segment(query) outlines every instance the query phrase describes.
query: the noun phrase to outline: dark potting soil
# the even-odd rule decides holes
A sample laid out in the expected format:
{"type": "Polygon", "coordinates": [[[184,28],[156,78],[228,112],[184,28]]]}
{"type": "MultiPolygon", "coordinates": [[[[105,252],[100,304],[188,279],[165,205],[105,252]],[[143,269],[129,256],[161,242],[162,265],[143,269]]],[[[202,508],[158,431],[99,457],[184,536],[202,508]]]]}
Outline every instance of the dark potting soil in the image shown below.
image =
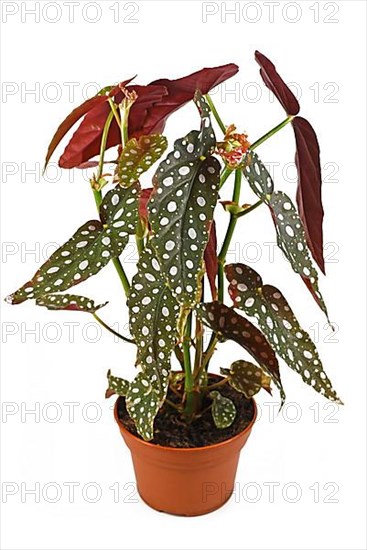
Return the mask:
{"type": "MultiPolygon", "coordinates": [[[[229,398],[234,402],[237,413],[234,422],[230,427],[222,429],[216,428],[210,410],[206,411],[201,417],[189,424],[183,420],[177,410],[167,404],[163,405],[156,417],[154,423],[154,439],[150,443],[162,446],[180,448],[188,448],[201,447],[216,444],[231,438],[245,429],[252,420],[254,413],[254,408],[252,400],[247,399],[228,385],[224,385],[218,389],[222,395],[229,398]]],[[[128,431],[140,438],[133,421],[128,414],[123,396],[118,398],[118,417],[128,431]]],[[[172,402],[177,403],[178,398],[170,389],[167,396],[172,402]]],[[[213,384],[220,379],[217,375],[209,375],[209,382],[213,384]]],[[[207,397],[203,404],[204,409],[209,406],[212,401],[207,397]]]]}

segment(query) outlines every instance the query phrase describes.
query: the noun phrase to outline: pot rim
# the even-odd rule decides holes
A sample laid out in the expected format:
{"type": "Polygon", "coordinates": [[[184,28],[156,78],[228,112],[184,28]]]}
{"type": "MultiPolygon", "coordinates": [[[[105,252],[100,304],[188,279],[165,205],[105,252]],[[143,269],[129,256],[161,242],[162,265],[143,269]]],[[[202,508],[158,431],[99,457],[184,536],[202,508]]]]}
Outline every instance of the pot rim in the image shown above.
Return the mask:
{"type": "Polygon", "coordinates": [[[114,418],[120,429],[130,437],[136,440],[144,446],[170,452],[198,452],[223,447],[238,439],[239,439],[251,430],[257,418],[257,409],[256,402],[252,397],[251,399],[254,411],[252,419],[245,429],[234,436],[221,442],[210,445],[199,447],[182,448],[176,447],[172,447],[154,444],[144,440],[127,430],[121,421],[118,416],[117,404],[120,397],[117,397],[114,407],[114,418]]]}

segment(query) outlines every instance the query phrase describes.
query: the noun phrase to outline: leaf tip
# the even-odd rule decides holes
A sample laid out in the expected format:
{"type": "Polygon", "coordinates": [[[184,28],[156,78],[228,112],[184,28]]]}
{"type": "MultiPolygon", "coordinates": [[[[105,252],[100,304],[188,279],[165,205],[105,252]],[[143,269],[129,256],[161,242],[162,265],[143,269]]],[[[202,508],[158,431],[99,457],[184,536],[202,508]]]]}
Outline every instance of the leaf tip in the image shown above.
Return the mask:
{"type": "Polygon", "coordinates": [[[12,305],[15,303],[14,300],[14,294],[11,294],[9,295],[4,298],[4,302],[9,304],[12,305]]]}
{"type": "Polygon", "coordinates": [[[107,389],[105,393],[105,398],[107,399],[111,397],[113,395],[115,395],[115,393],[112,389],[108,388],[107,389]]]}

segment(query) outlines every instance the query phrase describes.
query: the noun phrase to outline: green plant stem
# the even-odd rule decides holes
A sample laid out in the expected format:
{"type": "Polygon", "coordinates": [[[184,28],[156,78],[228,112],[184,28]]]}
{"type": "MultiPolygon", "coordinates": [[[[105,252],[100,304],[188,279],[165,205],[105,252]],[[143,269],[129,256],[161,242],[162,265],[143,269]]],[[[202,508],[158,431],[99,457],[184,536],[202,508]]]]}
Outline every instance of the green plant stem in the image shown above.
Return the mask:
{"type": "Polygon", "coordinates": [[[230,220],[220,254],[218,256],[218,301],[223,302],[224,290],[224,268],[226,259],[226,255],[228,251],[230,244],[237,222],[237,217],[233,214],[231,214],[230,220]]]}
{"type": "MultiPolygon", "coordinates": [[[[128,121],[129,113],[131,106],[130,104],[128,107],[125,99],[120,106],[120,120],[121,142],[123,148],[125,148],[126,144],[128,141],[128,121]]],[[[135,237],[139,258],[145,247],[144,240],[144,235],[143,226],[140,219],[138,219],[135,237]]]]}
{"type": "MultiPolygon", "coordinates": [[[[127,277],[119,258],[113,258],[112,261],[118,274],[124,289],[126,295],[127,297],[130,290],[130,284],[127,277]]],[[[99,211],[99,208],[102,201],[102,196],[101,191],[98,191],[94,189],[93,188],[93,192],[98,211],[99,211]]]]}
{"type": "MultiPolygon", "coordinates": [[[[236,215],[234,213],[231,217],[225,238],[222,248],[218,257],[218,300],[223,302],[224,286],[224,269],[226,256],[233,234],[236,225],[237,219],[245,215],[254,210],[264,202],[261,199],[241,213],[236,215]]],[[[212,333],[210,341],[206,351],[205,351],[203,363],[203,368],[206,368],[214,352],[218,340],[214,332],[212,333]]],[[[237,186],[235,185],[233,196],[238,203],[240,188],[240,184],[237,179],[237,186]]],[[[236,176],[239,180],[238,170],[236,176]]]]}
{"type": "Polygon", "coordinates": [[[206,94],[205,97],[206,100],[217,122],[221,129],[224,134],[226,133],[226,127],[221,118],[219,115],[218,111],[217,111],[213,102],[209,94],[206,94]]]}
{"type": "Polygon", "coordinates": [[[184,391],[186,399],[185,410],[185,417],[191,418],[193,414],[195,405],[194,400],[194,380],[192,371],[191,366],[190,347],[191,339],[191,328],[192,314],[190,313],[187,318],[185,328],[183,343],[184,366],[185,374],[185,378],[184,391]]]}
{"type": "MultiPolygon", "coordinates": [[[[197,387],[199,383],[200,378],[202,371],[203,348],[203,344],[204,328],[202,322],[196,314],[196,319],[195,340],[196,338],[195,347],[195,356],[194,369],[193,373],[195,385],[197,387]]],[[[203,279],[201,281],[202,288],[201,293],[201,297],[200,301],[202,304],[205,300],[205,291],[203,279]]]]}
{"type": "Polygon", "coordinates": [[[128,140],[128,122],[129,112],[131,107],[131,103],[128,107],[127,104],[127,100],[125,99],[120,106],[121,126],[120,126],[122,134],[121,135],[121,139],[123,148],[124,148],[128,140]]]}
{"type": "Polygon", "coordinates": [[[113,329],[108,325],[95,313],[92,313],[93,316],[97,322],[112,334],[116,336],[126,342],[135,344],[135,340],[127,338],[123,336],[113,329]]]}
{"type": "MultiPolygon", "coordinates": [[[[218,256],[218,300],[223,303],[224,287],[224,268],[226,257],[230,244],[237,222],[237,216],[231,212],[229,223],[222,247],[218,256]]],[[[240,202],[239,201],[241,188],[242,172],[240,168],[235,171],[235,181],[234,185],[232,201],[236,203],[240,202]]]]}
{"type": "Polygon", "coordinates": [[[193,376],[196,383],[198,379],[200,374],[202,364],[203,348],[203,327],[202,323],[198,317],[196,317],[196,329],[195,333],[196,338],[195,347],[196,350],[195,357],[193,376]]]}
{"type": "MultiPolygon", "coordinates": [[[[226,257],[237,222],[237,217],[231,212],[229,223],[222,247],[218,256],[218,301],[223,302],[224,292],[224,269],[226,257]]],[[[216,346],[218,340],[215,334],[213,332],[208,346],[204,355],[203,368],[207,368],[216,346]]],[[[240,195],[242,175],[242,171],[239,169],[235,171],[235,180],[232,199],[234,202],[238,203],[240,195]]]]}
{"type": "Polygon", "coordinates": [[[108,101],[117,123],[120,129],[121,135],[121,140],[122,142],[124,138],[122,126],[121,119],[118,112],[116,105],[111,97],[108,101]]]}
{"type": "MultiPolygon", "coordinates": [[[[114,116],[112,109],[107,118],[103,131],[101,141],[99,162],[96,180],[98,182],[102,175],[104,156],[107,143],[108,132],[112,121],[114,116]]],[[[118,274],[122,284],[126,295],[127,296],[130,290],[130,285],[127,277],[119,258],[113,258],[112,260],[116,270],[118,274]]],[[[102,195],[101,191],[93,188],[93,193],[97,208],[99,213],[100,206],[102,202],[102,195]]]]}
{"type": "Polygon", "coordinates": [[[113,258],[112,261],[121,281],[122,284],[126,295],[126,297],[128,297],[130,290],[130,284],[119,258],[113,258]]]}
{"type": "Polygon", "coordinates": [[[103,130],[101,141],[99,160],[99,161],[96,180],[97,182],[98,183],[102,175],[103,169],[104,160],[104,156],[106,148],[109,129],[111,124],[114,117],[113,111],[111,111],[108,116],[103,130]]]}
{"type": "Polygon", "coordinates": [[[275,134],[293,120],[294,116],[289,116],[279,124],[265,134],[253,143],[250,147],[251,150],[253,150],[263,143],[275,134]]]}
{"type": "Polygon", "coordinates": [[[102,196],[101,191],[100,191],[93,189],[93,193],[95,201],[97,208],[98,212],[99,211],[101,203],[102,203],[102,196]]]}

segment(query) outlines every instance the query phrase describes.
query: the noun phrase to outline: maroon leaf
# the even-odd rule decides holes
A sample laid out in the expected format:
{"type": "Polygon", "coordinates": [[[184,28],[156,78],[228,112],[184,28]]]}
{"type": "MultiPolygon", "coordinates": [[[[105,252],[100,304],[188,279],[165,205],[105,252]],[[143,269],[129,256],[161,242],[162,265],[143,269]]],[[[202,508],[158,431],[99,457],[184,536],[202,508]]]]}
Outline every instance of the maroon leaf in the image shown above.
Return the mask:
{"type": "MultiPolygon", "coordinates": [[[[96,107],[106,103],[108,99],[119,91],[119,87],[109,87],[104,88],[95,96],[87,100],[72,111],[60,125],[56,131],[49,145],[45,161],[45,167],[46,167],[55,149],[62,139],[77,121],[96,107]]],[[[123,81],[122,85],[126,86],[133,78],[123,81]]]]}
{"type": "Polygon", "coordinates": [[[307,243],[313,257],[323,273],[325,274],[325,267],[323,253],[323,233],[322,226],[324,213],[322,204],[321,191],[322,179],[321,181],[320,151],[317,137],[314,130],[308,121],[301,117],[296,117],[292,122],[295,134],[297,150],[296,155],[296,163],[298,174],[297,203],[300,216],[304,226],[307,243]]]}
{"type": "Polygon", "coordinates": [[[210,231],[209,240],[205,249],[204,254],[204,259],[206,271],[210,286],[213,300],[216,300],[217,298],[216,277],[218,269],[217,246],[217,241],[216,228],[215,221],[213,220],[210,231]]]}
{"type": "Polygon", "coordinates": [[[200,90],[204,96],[212,89],[234,75],[238,72],[238,66],[232,63],[221,66],[212,68],[206,68],[179,79],[174,80],[162,79],[154,81],[149,85],[158,85],[163,86],[167,89],[168,93],[161,101],[152,107],[149,112],[143,128],[144,133],[162,133],[168,116],[194,98],[196,90],[200,90]]]}
{"type": "MultiPolygon", "coordinates": [[[[207,68],[182,78],[175,80],[164,79],[153,82],[146,86],[126,85],[126,89],[130,92],[134,90],[139,96],[131,108],[129,116],[129,138],[156,133],[162,133],[168,116],[194,98],[195,92],[199,88],[203,94],[238,72],[238,65],[228,64],[223,66],[212,68],[207,68]]],[[[108,96],[101,96],[103,101],[98,101],[96,105],[72,119],[72,124],[66,125],[61,131],[56,133],[52,141],[52,147],[49,151],[48,158],[64,135],[81,116],[86,115],[79,127],[72,137],[59,161],[60,168],[72,168],[84,163],[99,153],[101,137],[104,125],[110,110],[107,97],[113,97],[117,104],[122,100],[122,94],[120,87],[115,87],[108,96]]],[[[112,147],[119,144],[121,139],[117,122],[112,120],[107,142],[107,148],[112,147]]]]}
{"type": "Polygon", "coordinates": [[[49,145],[45,161],[45,168],[57,146],[66,134],[78,120],[95,107],[103,103],[107,100],[107,96],[101,96],[97,95],[87,100],[72,111],[60,125],[57,129],[49,145]]]}
{"type": "MultiPolygon", "coordinates": [[[[104,126],[110,110],[107,96],[104,97],[105,101],[88,112],[72,137],[59,161],[60,168],[74,168],[87,161],[93,157],[99,154],[101,138],[104,126]]],[[[163,97],[167,92],[165,88],[161,86],[144,86],[132,85],[125,88],[130,92],[133,90],[137,93],[138,97],[136,101],[131,108],[129,116],[129,137],[133,137],[137,135],[136,130],[141,128],[149,108],[163,97]]],[[[121,140],[121,135],[120,130],[115,119],[113,119],[110,128],[107,141],[106,149],[120,144],[121,140]]],[[[115,88],[110,95],[113,96],[116,103],[121,102],[123,96],[120,88],[115,88]]]]}
{"type": "Polygon", "coordinates": [[[204,324],[214,331],[219,337],[232,340],[247,350],[272,378],[280,391],[283,400],[285,397],[281,382],[278,362],[275,354],[268,341],[260,330],[249,321],[227,306],[217,301],[210,303],[202,303],[197,306],[197,314],[204,324]]]}
{"type": "Polygon", "coordinates": [[[140,194],[139,201],[139,215],[140,219],[148,220],[148,216],[147,205],[149,200],[153,189],[152,187],[144,189],[143,189],[140,194]]]}
{"type": "Polygon", "coordinates": [[[292,92],[277,72],[273,63],[265,56],[258,51],[255,51],[255,58],[260,66],[260,74],[265,84],[275,95],[288,115],[297,115],[300,109],[298,101],[292,92]]]}

